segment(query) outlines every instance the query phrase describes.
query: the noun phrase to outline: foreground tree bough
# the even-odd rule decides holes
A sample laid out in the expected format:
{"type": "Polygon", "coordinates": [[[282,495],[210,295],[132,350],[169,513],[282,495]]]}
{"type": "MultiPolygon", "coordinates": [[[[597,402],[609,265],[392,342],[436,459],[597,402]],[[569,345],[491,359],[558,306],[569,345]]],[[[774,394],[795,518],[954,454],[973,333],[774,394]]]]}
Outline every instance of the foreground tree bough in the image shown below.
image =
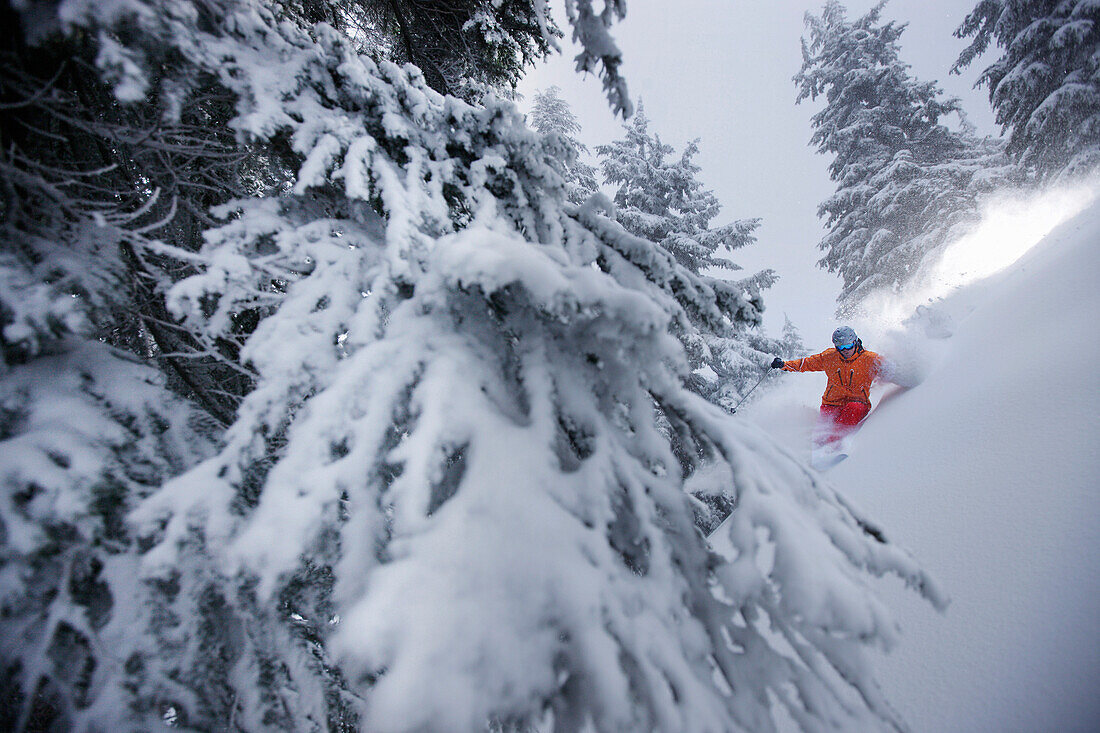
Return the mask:
{"type": "MultiPolygon", "coordinates": [[[[78,209],[76,217],[104,230],[99,246],[128,247],[139,260],[180,263],[156,278],[167,324],[200,343],[242,342],[219,358],[249,374],[226,427],[168,390],[141,364],[97,376],[102,359],[129,365],[125,343],[107,345],[61,305],[87,311],[95,301],[50,277],[49,257],[23,257],[17,234],[5,229],[4,276],[42,299],[40,311],[8,309],[41,345],[5,361],[3,380],[3,712],[7,727],[341,730],[476,730],[544,725],[559,730],[769,731],[777,704],[808,729],[903,727],[878,691],[864,659],[865,648],[893,644],[895,626],[867,586],[872,575],[897,574],[940,608],[946,601],[918,566],[767,438],[685,388],[689,368],[684,349],[706,321],[751,323],[760,313],[750,293],[692,272],[657,244],[631,235],[605,215],[607,200],[570,204],[551,144],[528,128],[511,104],[488,96],[476,105],[436,92],[418,69],[359,54],[359,39],[333,25],[286,22],[283,7],[243,1],[219,4],[52,5],[65,33],[91,37],[110,105],[152,111],[177,99],[163,93],[198,77],[234,102],[225,124],[236,145],[270,164],[272,184],[224,196],[193,246],[78,209]],[[731,492],[734,510],[720,530],[725,556],[713,553],[696,525],[694,492],[731,492]],[[56,445],[36,436],[47,417],[56,445]],[[95,420],[59,401],[97,409],[95,420]]],[[[57,229],[52,240],[61,253],[82,242],[57,229]]]]}

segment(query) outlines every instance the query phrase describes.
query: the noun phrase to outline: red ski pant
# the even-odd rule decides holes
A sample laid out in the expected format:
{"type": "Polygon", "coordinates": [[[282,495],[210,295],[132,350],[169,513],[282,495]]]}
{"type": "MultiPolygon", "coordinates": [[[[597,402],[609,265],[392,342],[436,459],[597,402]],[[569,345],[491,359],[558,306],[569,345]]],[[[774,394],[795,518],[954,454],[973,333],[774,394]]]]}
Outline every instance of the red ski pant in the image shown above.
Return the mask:
{"type": "Polygon", "coordinates": [[[839,440],[854,429],[869,413],[870,406],[862,402],[850,401],[841,406],[829,405],[822,405],[814,436],[814,443],[821,445],[839,440]]]}

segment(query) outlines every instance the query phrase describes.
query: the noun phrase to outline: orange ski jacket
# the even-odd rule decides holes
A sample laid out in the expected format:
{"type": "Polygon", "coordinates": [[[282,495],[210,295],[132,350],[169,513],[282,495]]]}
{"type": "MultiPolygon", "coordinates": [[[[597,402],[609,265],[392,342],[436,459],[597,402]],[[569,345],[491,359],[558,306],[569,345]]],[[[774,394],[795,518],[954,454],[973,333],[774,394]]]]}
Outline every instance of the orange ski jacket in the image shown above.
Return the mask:
{"type": "Polygon", "coordinates": [[[883,357],[860,347],[853,357],[846,359],[834,347],[815,355],[784,362],[783,370],[794,372],[825,371],[827,375],[827,386],[822,398],[822,405],[841,406],[852,401],[863,403],[870,406],[869,390],[875,379],[880,377],[886,362],[883,357]]]}

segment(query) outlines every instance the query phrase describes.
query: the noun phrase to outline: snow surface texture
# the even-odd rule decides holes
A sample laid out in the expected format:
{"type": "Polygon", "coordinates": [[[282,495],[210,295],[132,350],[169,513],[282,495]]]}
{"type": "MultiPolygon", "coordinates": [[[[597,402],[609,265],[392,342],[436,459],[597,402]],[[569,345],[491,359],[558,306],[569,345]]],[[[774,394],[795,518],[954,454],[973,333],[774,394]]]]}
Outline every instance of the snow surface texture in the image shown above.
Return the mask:
{"type": "MultiPolygon", "coordinates": [[[[915,731],[1087,731],[1100,726],[1100,607],[1100,586],[1094,561],[1100,548],[1100,448],[1100,380],[1096,322],[1100,313],[1099,204],[1095,202],[1052,232],[1012,267],[922,308],[901,330],[864,339],[869,345],[925,374],[922,384],[905,392],[890,387],[855,439],[851,457],[827,473],[832,483],[890,530],[890,539],[913,550],[942,583],[954,602],[943,617],[909,600],[898,589],[884,588],[884,597],[898,612],[905,637],[897,652],[881,661],[879,678],[886,693],[915,731]]],[[[813,380],[790,380],[755,404],[748,415],[797,451],[808,452],[809,420],[821,385],[813,380]]],[[[875,324],[856,324],[862,334],[874,334],[875,324]]]]}

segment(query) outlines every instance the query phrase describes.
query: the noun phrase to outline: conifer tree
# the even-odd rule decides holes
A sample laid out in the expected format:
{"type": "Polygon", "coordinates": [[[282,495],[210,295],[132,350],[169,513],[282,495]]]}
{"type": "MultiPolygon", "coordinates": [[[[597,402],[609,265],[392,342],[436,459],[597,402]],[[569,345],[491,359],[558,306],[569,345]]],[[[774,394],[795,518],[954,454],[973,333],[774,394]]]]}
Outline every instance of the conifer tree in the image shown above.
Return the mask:
{"type": "Polygon", "coordinates": [[[785,316],[780,342],[781,346],[779,355],[788,360],[794,358],[806,355],[808,351],[802,339],[799,331],[789,317],[785,316]]]}
{"type": "MultiPolygon", "coordinates": [[[[700,168],[693,160],[698,151],[698,140],[691,141],[679,156],[653,132],[641,103],[634,117],[624,127],[625,137],[597,148],[605,183],[618,187],[614,199],[617,220],[631,233],[659,244],[695,275],[711,270],[737,271],[741,268],[724,255],[753,242],[759,219],[745,219],[711,229],[710,223],[722,210],[716,196],[697,179],[700,168]]],[[[694,385],[702,395],[728,409],[736,405],[744,391],[757,381],[770,355],[778,352],[778,344],[755,331],[760,321],[737,314],[714,327],[703,326],[701,340],[686,343],[695,368],[694,385]]],[[[761,309],[760,291],[774,283],[775,275],[768,269],[749,278],[729,282],[725,285],[741,291],[761,309]]]]}
{"type": "Polygon", "coordinates": [[[560,89],[554,85],[547,89],[536,92],[530,118],[532,128],[544,135],[555,135],[562,152],[554,157],[561,163],[570,201],[581,204],[598,191],[595,169],[580,159],[582,155],[587,155],[589,149],[575,137],[581,130],[580,125],[567,102],[560,97],[560,89]]]}
{"type": "Polygon", "coordinates": [[[963,115],[957,99],[944,97],[935,83],[916,81],[900,58],[898,40],[906,26],[880,20],[884,1],[856,21],[847,21],[844,5],[828,0],[820,16],[806,15],[808,37],[803,38],[803,66],[794,79],[798,87],[798,102],[825,96],[826,106],[813,116],[811,141],[821,153],[833,155],[829,176],[838,183],[836,192],[818,207],[829,231],[818,246],[826,253],[818,265],[843,277],[839,312],[850,313],[867,294],[879,288],[898,288],[918,272],[923,259],[975,221],[979,196],[1014,179],[1016,174],[997,141],[976,138],[963,118],[963,131],[953,131],[942,122],[949,114],[963,115]]]}
{"type": "Polygon", "coordinates": [[[960,55],[951,71],[958,73],[994,43],[1003,49],[1000,57],[983,70],[977,84],[987,86],[997,122],[1010,133],[1007,151],[1042,178],[1092,173],[1100,162],[1100,5],[1089,0],[981,0],[954,33],[961,38],[974,37],[971,43],[960,55]]]}
{"type": "Polygon", "coordinates": [[[736,286],[698,274],[656,243],[634,236],[608,217],[607,200],[571,205],[549,146],[506,100],[470,104],[434,91],[419,70],[358,53],[362,38],[331,23],[286,23],[285,5],[229,0],[219,7],[132,0],[122,5],[36,6],[21,19],[79,37],[121,110],[172,103],[173,80],[201,79],[229,98],[228,137],[293,174],[281,184],[235,196],[209,211],[198,251],[81,209],[72,226],[108,255],[124,240],[138,257],[176,260],[184,273],[163,284],[172,326],[198,338],[239,337],[242,313],[254,319],[234,357],[254,379],[225,428],[163,389],[152,371],[82,327],[80,314],[109,323],[112,258],[87,257],[87,268],[61,267],[80,242],[68,229],[19,260],[24,242],[7,229],[1,241],[5,338],[23,337],[0,377],[0,516],[4,520],[0,678],[4,727],[100,730],[485,730],[545,726],[568,730],[757,730],[772,727],[777,704],[806,729],[901,727],[868,671],[863,648],[897,638],[890,616],[868,587],[868,578],[893,572],[941,608],[945,600],[923,571],[784,451],[683,387],[690,367],[682,344],[701,341],[702,330],[759,319],[757,303],[736,286]],[[715,495],[732,487],[734,513],[720,531],[732,559],[715,555],[695,528],[691,493],[715,495]]]}
{"type": "Polygon", "coordinates": [[[637,112],[624,128],[625,138],[597,147],[604,182],[617,188],[614,199],[619,220],[628,231],[662,245],[682,264],[697,273],[709,268],[736,270],[741,269],[723,255],[755,241],[753,232],[759,224],[759,219],[740,220],[711,230],[710,224],[722,207],[712,192],[705,189],[697,177],[700,169],[693,159],[699,153],[698,140],[690,141],[678,158],[672,147],[661,141],[660,136],[649,131],[649,119],[640,103],[637,112]]]}
{"type": "Polygon", "coordinates": [[[561,34],[550,17],[548,0],[493,2],[482,0],[460,0],[443,3],[420,0],[391,0],[386,2],[347,3],[317,2],[302,3],[307,7],[328,9],[330,13],[359,16],[361,25],[375,41],[368,48],[384,47],[387,59],[415,64],[423,73],[428,84],[438,91],[474,100],[489,89],[507,92],[514,89],[526,67],[551,52],[561,34]]]}

